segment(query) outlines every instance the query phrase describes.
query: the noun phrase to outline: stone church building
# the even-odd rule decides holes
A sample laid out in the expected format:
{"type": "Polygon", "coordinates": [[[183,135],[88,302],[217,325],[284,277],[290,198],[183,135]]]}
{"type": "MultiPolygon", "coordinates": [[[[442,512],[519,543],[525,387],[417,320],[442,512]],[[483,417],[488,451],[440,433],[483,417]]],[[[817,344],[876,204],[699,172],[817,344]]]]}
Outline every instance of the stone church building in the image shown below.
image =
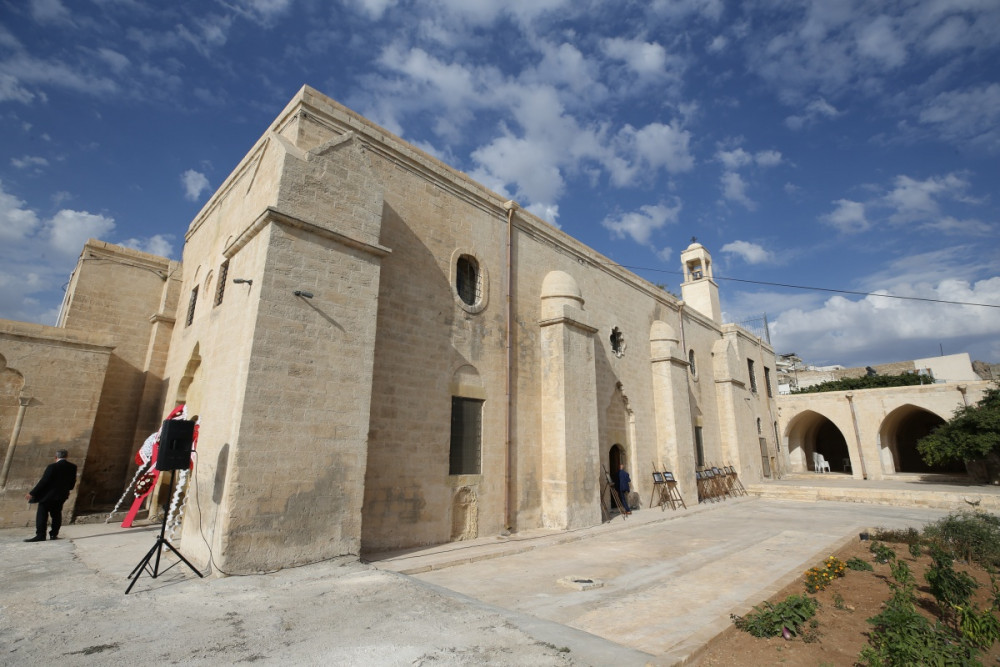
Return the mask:
{"type": "Polygon", "coordinates": [[[26,525],[31,515],[22,498],[56,446],[65,446],[81,465],[81,483],[66,509],[112,503],[130,479],[132,454],[178,402],[200,418],[200,436],[182,531],[183,552],[194,563],[234,574],[270,570],[338,556],[442,543],[533,528],[572,529],[601,523],[605,473],[624,463],[645,506],[651,496],[653,470],[673,470],[687,502],[697,502],[694,474],[699,466],[733,465],[745,481],[761,480],[779,461],[774,352],[766,342],[735,325],[723,324],[710,252],[695,242],[682,253],[682,300],[625,270],[571,237],[307,86],[300,90],[189,225],[181,263],[92,241],[83,249],[57,328],[0,321],[0,446],[7,445],[0,509],[2,525],[26,525]],[[30,353],[44,346],[51,359],[30,353]]]}

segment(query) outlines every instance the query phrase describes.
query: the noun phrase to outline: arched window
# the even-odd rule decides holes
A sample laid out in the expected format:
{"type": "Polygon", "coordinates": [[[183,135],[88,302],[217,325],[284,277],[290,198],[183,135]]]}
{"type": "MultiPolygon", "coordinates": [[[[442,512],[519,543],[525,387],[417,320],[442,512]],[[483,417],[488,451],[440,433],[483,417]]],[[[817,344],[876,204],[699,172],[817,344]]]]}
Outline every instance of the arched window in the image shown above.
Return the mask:
{"type": "Polygon", "coordinates": [[[456,290],[461,301],[470,306],[474,306],[479,302],[482,293],[481,286],[481,278],[479,264],[475,258],[464,253],[457,259],[456,274],[456,290]]]}
{"type": "Polygon", "coordinates": [[[693,377],[697,377],[697,373],[695,353],[694,349],[690,349],[688,357],[689,357],[689,368],[690,372],[693,377]]]}
{"type": "Polygon", "coordinates": [[[626,344],[624,335],[618,327],[614,327],[610,336],[610,340],[612,351],[616,357],[620,358],[625,354],[626,344]]]}

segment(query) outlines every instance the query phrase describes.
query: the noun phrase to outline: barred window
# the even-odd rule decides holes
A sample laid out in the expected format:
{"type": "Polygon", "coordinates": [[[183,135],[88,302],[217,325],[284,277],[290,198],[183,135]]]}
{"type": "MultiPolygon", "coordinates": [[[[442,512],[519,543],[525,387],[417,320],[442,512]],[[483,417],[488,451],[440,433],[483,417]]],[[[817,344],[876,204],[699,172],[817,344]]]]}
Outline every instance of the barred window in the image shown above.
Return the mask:
{"type": "Polygon", "coordinates": [[[481,470],[482,412],[483,400],[458,397],[452,397],[451,433],[449,467],[449,475],[472,474],[480,474],[481,470]]]}
{"type": "Polygon", "coordinates": [[[198,286],[195,286],[191,292],[188,311],[187,314],[185,326],[190,326],[193,321],[198,295],[198,286]]]}
{"type": "Polygon", "coordinates": [[[223,301],[229,266],[229,259],[227,259],[220,265],[215,297],[214,306],[220,305],[223,301]]]}
{"type": "Polygon", "coordinates": [[[470,306],[474,306],[479,302],[482,292],[480,269],[477,260],[469,255],[462,255],[457,259],[456,274],[456,290],[462,302],[470,306]]]}
{"type": "Polygon", "coordinates": [[[771,375],[770,368],[764,366],[764,374],[767,396],[769,397],[773,397],[772,387],[771,382],[771,375]]]}
{"type": "Polygon", "coordinates": [[[750,387],[751,392],[756,394],[758,391],[757,383],[755,373],[755,362],[751,359],[747,359],[749,377],[750,387]]]}

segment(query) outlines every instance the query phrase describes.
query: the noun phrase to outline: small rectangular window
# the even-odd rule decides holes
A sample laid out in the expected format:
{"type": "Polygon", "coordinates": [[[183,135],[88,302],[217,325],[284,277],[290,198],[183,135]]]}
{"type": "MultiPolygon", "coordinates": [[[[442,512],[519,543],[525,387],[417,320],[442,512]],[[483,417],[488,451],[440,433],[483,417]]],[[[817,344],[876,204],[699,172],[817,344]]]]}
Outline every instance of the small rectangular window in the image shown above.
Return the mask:
{"type": "Polygon", "coordinates": [[[703,468],[705,464],[704,447],[703,442],[702,427],[698,426],[694,426],[695,444],[696,468],[703,468]]]}
{"type": "Polygon", "coordinates": [[[220,305],[223,301],[225,288],[228,274],[229,261],[227,258],[221,265],[219,269],[219,273],[216,290],[214,306],[220,305]]]}
{"type": "Polygon", "coordinates": [[[449,475],[470,474],[480,474],[481,469],[482,411],[483,401],[479,400],[457,397],[452,397],[451,434],[449,465],[449,475]]]}
{"type": "Polygon", "coordinates": [[[750,387],[751,392],[756,394],[758,391],[756,378],[755,373],[755,365],[752,359],[747,359],[748,367],[750,387]]]}
{"type": "Polygon", "coordinates": [[[764,371],[765,382],[767,395],[769,397],[773,397],[772,387],[771,382],[771,373],[769,368],[765,366],[764,371]]]}
{"type": "Polygon", "coordinates": [[[198,286],[195,286],[191,292],[188,311],[185,326],[190,326],[193,321],[198,295],[198,286]]]}

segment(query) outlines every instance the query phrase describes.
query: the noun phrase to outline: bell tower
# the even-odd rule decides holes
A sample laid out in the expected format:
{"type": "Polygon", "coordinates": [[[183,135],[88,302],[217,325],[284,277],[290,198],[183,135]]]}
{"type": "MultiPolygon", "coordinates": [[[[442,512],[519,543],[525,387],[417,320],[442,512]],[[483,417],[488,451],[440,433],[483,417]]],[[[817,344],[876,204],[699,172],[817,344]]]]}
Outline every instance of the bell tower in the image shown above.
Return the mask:
{"type": "Polygon", "coordinates": [[[692,243],[680,255],[684,272],[684,281],[681,286],[682,298],[691,308],[710,318],[716,323],[721,325],[721,308],[720,304],[718,286],[713,279],[711,255],[699,242],[692,238],[692,243]]]}

